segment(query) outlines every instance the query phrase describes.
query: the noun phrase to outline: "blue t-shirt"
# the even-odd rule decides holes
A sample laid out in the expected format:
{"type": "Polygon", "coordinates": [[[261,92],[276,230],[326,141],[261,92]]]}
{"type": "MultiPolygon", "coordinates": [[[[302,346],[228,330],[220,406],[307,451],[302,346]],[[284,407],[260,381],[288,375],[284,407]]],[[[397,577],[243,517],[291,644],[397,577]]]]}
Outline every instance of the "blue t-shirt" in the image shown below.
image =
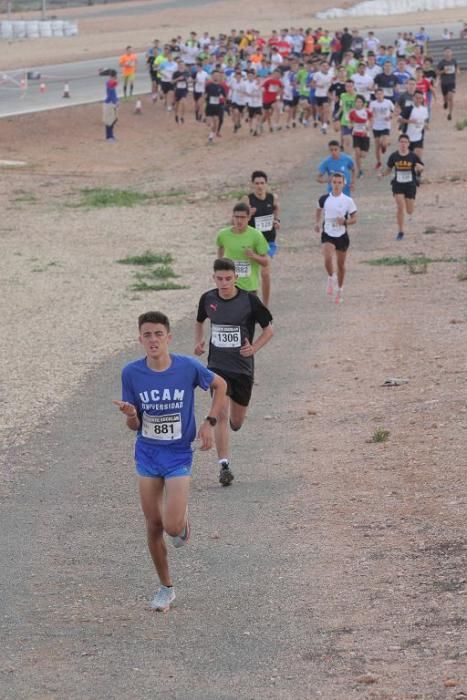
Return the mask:
{"type": "MultiPolygon", "coordinates": [[[[339,172],[343,174],[345,178],[345,185],[342,192],[348,196],[351,196],[350,185],[352,178],[352,172],[354,169],[354,163],[352,158],[345,153],[341,153],[338,159],[336,159],[330,156],[323,160],[319,166],[318,171],[321,175],[327,175],[329,176],[334,173],[339,172]]],[[[328,183],[328,192],[332,192],[332,187],[330,183],[328,183]]]]}
{"type": "Polygon", "coordinates": [[[198,387],[207,391],[216,375],[195,359],[180,355],[170,354],[172,362],[169,368],[161,372],[150,369],[147,365],[146,357],[127,364],[122,371],[122,400],[130,403],[136,407],[141,423],[136,439],[136,445],[140,444],[157,450],[158,462],[170,462],[174,452],[191,452],[191,444],[197,435],[194,414],[194,390],[198,387]]]}

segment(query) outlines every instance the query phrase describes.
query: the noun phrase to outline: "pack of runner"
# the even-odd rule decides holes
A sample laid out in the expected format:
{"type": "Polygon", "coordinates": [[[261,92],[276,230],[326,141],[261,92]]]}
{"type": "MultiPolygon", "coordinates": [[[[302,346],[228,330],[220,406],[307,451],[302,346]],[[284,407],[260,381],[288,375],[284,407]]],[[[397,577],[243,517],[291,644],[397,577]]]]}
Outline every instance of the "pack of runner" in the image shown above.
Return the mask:
{"type": "MultiPolygon", "coordinates": [[[[155,97],[161,96],[170,111],[175,104],[175,120],[183,125],[185,117],[184,103],[192,86],[196,121],[206,120],[209,127],[209,142],[213,142],[223,124],[225,108],[230,108],[235,134],[247,119],[252,133],[258,135],[265,124],[274,132],[285,112],[287,127],[314,122],[325,135],[332,124],[337,137],[328,142],[329,154],[318,166],[317,179],[328,190],[317,199],[314,228],[320,238],[327,277],[326,294],[340,305],[343,299],[346,257],[350,245],[349,228],[357,223],[357,206],[353,198],[355,187],[364,174],[362,165],[373,136],[375,147],[375,176],[383,177],[392,172],[392,191],[397,208],[398,240],[403,240],[405,215],[412,213],[423,167],[424,136],[430,120],[431,98],[436,100],[435,73],[428,65],[421,44],[407,62],[407,39],[401,34],[395,47],[381,47],[373,32],[360,43],[358,32],[341,36],[339,46],[326,30],[320,35],[285,30],[266,40],[253,31],[214,41],[206,32],[200,40],[193,31],[187,43],[154,48],[149,61],[155,97]],[[396,120],[400,132],[396,150],[386,155],[390,143],[392,123],[396,120]],[[171,59],[174,51],[181,53],[176,62],[171,59]],[[204,70],[216,61],[212,71],[204,70]]],[[[229,432],[240,430],[245,421],[254,383],[255,355],[274,337],[270,310],[272,262],[278,250],[276,238],[281,226],[280,203],[277,193],[269,191],[267,173],[256,169],[251,176],[251,192],[233,206],[231,224],[216,234],[217,256],[213,264],[213,286],[200,297],[194,321],[194,355],[200,357],[207,352],[206,367],[197,359],[170,353],[172,337],[169,319],[159,311],[144,312],[138,319],[139,339],[145,356],[125,366],[122,372],[122,397],[114,402],[125,417],[127,427],[136,433],[135,460],[142,510],[146,520],[148,546],[160,583],[150,605],[154,610],[167,611],[175,599],[164,534],[179,548],[189,541],[188,495],[193,461],[192,441],[198,438],[201,451],[216,447],[220,484],[226,488],[234,482],[229,432]],[[197,431],[194,416],[194,397],[196,388],[212,392],[210,410],[197,431]],[[261,332],[254,337],[257,324],[261,332]]],[[[437,69],[449,120],[452,114],[457,66],[448,48],[437,69]]],[[[121,64],[128,73],[128,61],[121,64]]]]}

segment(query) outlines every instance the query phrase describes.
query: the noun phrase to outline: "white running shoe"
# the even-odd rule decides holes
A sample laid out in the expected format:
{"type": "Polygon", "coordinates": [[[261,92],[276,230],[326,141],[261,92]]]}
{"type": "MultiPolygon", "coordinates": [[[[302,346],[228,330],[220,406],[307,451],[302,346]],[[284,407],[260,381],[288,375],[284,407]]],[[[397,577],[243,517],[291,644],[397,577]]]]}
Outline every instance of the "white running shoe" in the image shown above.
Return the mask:
{"type": "Polygon", "coordinates": [[[327,284],[326,289],[326,294],[330,296],[334,295],[335,287],[337,282],[335,274],[331,276],[328,276],[327,284]]]}
{"type": "Polygon", "coordinates": [[[164,612],[168,611],[172,603],[175,601],[176,597],[175,592],[173,587],[168,587],[161,585],[154,595],[153,599],[150,604],[150,607],[154,610],[164,612]]]}
{"type": "Polygon", "coordinates": [[[343,301],[343,291],[340,287],[339,289],[338,287],[335,299],[335,303],[338,304],[342,303],[343,301]]]}

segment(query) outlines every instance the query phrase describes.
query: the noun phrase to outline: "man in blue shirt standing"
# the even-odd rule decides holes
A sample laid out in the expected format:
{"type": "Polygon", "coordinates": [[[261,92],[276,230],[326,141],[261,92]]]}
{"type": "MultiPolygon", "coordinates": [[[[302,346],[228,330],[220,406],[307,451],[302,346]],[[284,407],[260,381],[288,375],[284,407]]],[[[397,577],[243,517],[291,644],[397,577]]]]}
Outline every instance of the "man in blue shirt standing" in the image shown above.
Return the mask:
{"type": "Polygon", "coordinates": [[[145,357],[126,365],[122,372],[122,400],[113,401],[125,416],[127,427],[136,432],[135,458],[141,504],[146,521],[148,546],[161,584],[151,603],[152,610],[167,611],[176,597],[169,571],[167,553],[163,535],[165,530],[175,547],[182,547],[189,539],[190,527],[187,515],[187,503],[192,464],[192,442],[196,436],[194,412],[194,392],[196,387],[206,390],[211,389],[213,396],[210,410],[197,433],[201,450],[209,450],[214,444],[214,428],[225,401],[226,381],[192,358],[169,353],[171,337],[169,319],[161,312],[146,312],[138,318],[139,339],[146,353],[145,357]]]}
{"type": "Polygon", "coordinates": [[[345,181],[343,192],[346,196],[351,196],[351,192],[354,188],[355,180],[355,167],[353,159],[347,154],[343,152],[339,143],[337,140],[331,140],[328,144],[330,155],[321,162],[318,168],[317,182],[322,183],[327,183],[328,186],[327,191],[332,192],[331,178],[332,174],[338,172],[343,174],[345,181]]]}

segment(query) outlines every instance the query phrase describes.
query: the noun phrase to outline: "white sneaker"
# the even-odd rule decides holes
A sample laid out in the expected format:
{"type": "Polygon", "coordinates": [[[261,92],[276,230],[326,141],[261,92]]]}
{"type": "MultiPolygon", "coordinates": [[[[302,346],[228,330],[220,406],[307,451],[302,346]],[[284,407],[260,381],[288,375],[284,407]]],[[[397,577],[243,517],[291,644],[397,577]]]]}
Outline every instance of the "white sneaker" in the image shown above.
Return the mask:
{"type": "Polygon", "coordinates": [[[338,287],[335,299],[335,303],[338,304],[342,303],[343,301],[343,289],[339,288],[338,287]]]}
{"type": "Polygon", "coordinates": [[[175,592],[173,587],[168,587],[161,585],[155,594],[152,601],[151,600],[150,607],[154,610],[164,612],[168,611],[171,605],[176,598],[175,592]]]}
{"type": "Polygon", "coordinates": [[[328,276],[327,284],[326,289],[326,294],[330,296],[334,295],[335,287],[337,282],[335,274],[331,276],[328,276]]]}

